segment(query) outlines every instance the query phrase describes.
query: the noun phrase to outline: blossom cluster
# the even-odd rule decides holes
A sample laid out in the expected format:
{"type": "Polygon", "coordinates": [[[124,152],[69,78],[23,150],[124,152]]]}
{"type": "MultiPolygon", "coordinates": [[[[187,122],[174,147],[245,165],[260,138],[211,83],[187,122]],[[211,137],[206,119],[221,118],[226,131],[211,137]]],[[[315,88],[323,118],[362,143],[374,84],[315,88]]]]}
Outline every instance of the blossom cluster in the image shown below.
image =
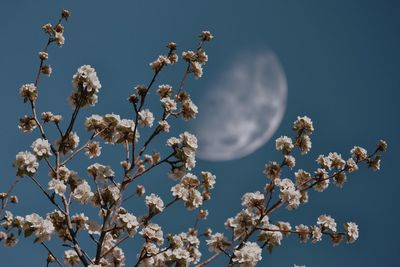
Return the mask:
{"type": "Polygon", "coordinates": [[[333,217],[325,214],[318,217],[315,225],[300,224],[292,227],[289,222],[273,220],[273,212],[283,206],[290,210],[296,209],[309,201],[308,190],[313,189],[322,193],[332,182],[339,187],[344,186],[348,174],[357,171],[360,164],[364,163],[373,170],[379,170],[381,155],[388,147],[382,139],[373,153],[359,146],[352,147],[349,158],[344,158],[336,152],[318,156],[316,169],[312,171],[301,169],[293,170],[296,166],[295,151],[305,156],[311,149],[311,138],[314,128],[312,120],[306,116],[297,117],[293,124],[294,138],[283,136],[276,139],[276,150],[282,153],[282,162],[270,161],[265,166],[266,183],[264,188],[244,194],[241,199],[242,209],[234,216],[227,219],[224,225],[230,234],[215,232],[209,227],[203,228],[201,220],[206,220],[210,212],[205,207],[216,184],[216,176],[208,171],[201,171],[197,176],[195,170],[198,145],[196,136],[186,131],[177,136],[167,136],[165,143],[170,154],[163,156],[157,149],[151,153],[147,152],[151,143],[162,134],[167,135],[170,130],[169,118],[180,118],[185,121],[195,119],[199,111],[186,90],[185,82],[189,77],[200,78],[208,58],[204,48],[205,44],[213,39],[213,35],[208,31],[201,32],[197,49],[185,51],[178,57],[176,43],[171,42],[167,45],[168,51],[149,64],[154,75],[148,85],[136,85],[128,100],[133,109],[134,116],[125,118],[113,113],[103,115],[93,114],[85,118],[84,127],[91,135],[85,143],[74,128],[81,108],[95,106],[102,87],[95,68],[90,65],[80,66],[72,78],[73,89],[68,99],[73,109],[70,120],[66,122],[65,131],[63,116],[45,110],[38,118],[37,100],[39,93],[39,83],[41,75],[51,76],[52,67],[45,63],[49,58],[48,47],[53,43],[61,47],[65,42],[63,21],[67,21],[71,14],[64,9],[56,26],[49,23],[42,27],[48,38],[45,49],[39,52],[40,65],[36,82],[22,85],[19,92],[24,102],[30,102],[31,114],[20,117],[18,127],[24,134],[38,130],[39,136],[31,145],[31,149],[17,153],[14,164],[16,171],[16,183],[6,192],[0,193],[1,209],[1,224],[0,239],[6,247],[16,246],[20,234],[34,237],[34,242],[40,244],[46,249],[48,265],[53,263],[63,267],[62,262],[67,266],[118,267],[127,265],[127,257],[121,245],[135,238],[143,241],[136,255],[136,266],[204,266],[221,254],[227,257],[228,266],[256,266],[263,258],[262,253],[265,246],[271,253],[273,248],[281,245],[285,236],[295,235],[304,243],[311,239],[312,244],[322,241],[323,235],[329,236],[334,246],[345,239],[351,244],[359,238],[359,226],[353,222],[344,222],[342,233],[333,217]],[[34,212],[25,216],[19,216],[6,209],[8,203],[18,204],[18,197],[10,193],[21,177],[29,178],[48,201],[51,208],[44,216],[34,212]],[[167,211],[169,207],[180,202],[188,212],[196,212],[194,226],[185,231],[174,233],[166,233],[167,228],[153,219],[167,211]],[[161,198],[162,193],[147,193],[143,185],[137,184],[137,180],[159,165],[166,165],[170,170],[167,175],[175,181],[169,191],[171,202],[161,198]],[[71,163],[82,152],[90,160],[97,159],[102,153],[102,145],[111,145],[123,151],[121,166],[111,166],[104,162],[85,164],[84,170],[74,171],[71,163]],[[162,70],[177,63],[179,59],[187,66],[178,88],[165,83],[155,84],[156,79],[162,70]],[[147,105],[146,99],[152,89],[159,97],[162,116],[157,118],[147,105]],[[144,214],[139,214],[125,202],[133,197],[146,207],[144,214]],[[64,252],[59,256],[49,246],[52,237],[59,240],[64,252]],[[201,242],[202,236],[212,255],[202,262],[201,242]],[[53,140],[48,137],[47,130],[51,125],[57,129],[59,137],[53,140]],[[39,164],[47,168],[48,178],[39,177],[39,164]],[[81,240],[86,238],[94,243],[94,249],[81,240]],[[286,167],[294,173],[283,176],[286,167]],[[89,209],[95,209],[97,216],[92,216],[89,209]]]}

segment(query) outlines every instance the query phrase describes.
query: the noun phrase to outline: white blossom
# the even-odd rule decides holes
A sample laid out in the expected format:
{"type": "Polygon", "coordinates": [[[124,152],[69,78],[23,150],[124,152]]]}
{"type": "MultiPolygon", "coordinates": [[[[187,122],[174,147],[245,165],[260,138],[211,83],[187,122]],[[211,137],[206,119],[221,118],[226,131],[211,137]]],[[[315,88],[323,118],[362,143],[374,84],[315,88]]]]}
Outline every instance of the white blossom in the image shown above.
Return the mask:
{"type": "Polygon", "coordinates": [[[237,262],[240,266],[247,267],[251,267],[256,266],[256,265],[262,258],[261,254],[263,250],[259,247],[257,243],[253,242],[244,242],[244,245],[239,249],[235,249],[234,254],[233,262],[237,262]]]}
{"type": "Polygon", "coordinates": [[[148,208],[153,212],[158,213],[163,211],[164,209],[164,203],[162,199],[158,196],[152,193],[151,195],[145,197],[145,202],[148,208]]]}
{"type": "Polygon", "coordinates": [[[91,191],[91,188],[86,179],[79,184],[77,186],[72,193],[72,197],[77,201],[82,204],[85,204],[89,202],[93,196],[94,195],[91,191]]]}
{"type": "Polygon", "coordinates": [[[94,68],[93,68],[89,65],[84,65],[80,67],[79,67],[77,71],[73,76],[73,78],[72,82],[75,89],[83,90],[89,93],[98,93],[101,86],[100,82],[97,76],[97,74],[94,68]]]}
{"type": "Polygon", "coordinates": [[[142,236],[152,241],[158,243],[156,244],[161,245],[164,243],[163,232],[161,228],[158,224],[150,223],[139,232],[142,236]]]}
{"type": "Polygon", "coordinates": [[[294,146],[290,137],[284,136],[280,136],[282,137],[277,138],[275,142],[276,142],[276,150],[281,151],[285,154],[285,155],[290,153],[294,146]]]}
{"type": "Polygon", "coordinates": [[[39,158],[51,156],[52,155],[51,150],[51,146],[48,140],[39,138],[33,142],[31,146],[34,154],[39,158]]]}
{"type": "Polygon", "coordinates": [[[325,228],[331,230],[332,232],[336,232],[337,230],[337,225],[335,221],[331,216],[327,215],[322,215],[318,217],[317,224],[320,225],[325,228]]]}
{"type": "Polygon", "coordinates": [[[35,156],[31,153],[27,151],[23,152],[19,152],[16,156],[16,160],[14,162],[14,166],[17,167],[17,174],[18,176],[22,176],[26,175],[30,176],[36,173],[37,169],[38,169],[39,165],[35,156]]]}
{"type": "Polygon", "coordinates": [[[139,121],[138,119],[139,124],[143,127],[151,127],[153,126],[154,118],[153,114],[149,109],[145,109],[143,110],[142,110],[138,113],[139,117],[139,121]]]}
{"type": "Polygon", "coordinates": [[[70,132],[66,137],[62,137],[59,139],[58,139],[56,143],[57,143],[58,150],[60,150],[64,155],[68,153],[73,151],[78,145],[80,140],[78,135],[74,132],[70,132]]]}
{"type": "Polygon", "coordinates": [[[25,84],[21,86],[20,90],[20,94],[24,99],[24,101],[30,100],[31,101],[35,101],[37,98],[37,90],[36,86],[32,83],[30,84],[25,84]]]}
{"type": "Polygon", "coordinates": [[[346,231],[346,235],[348,240],[348,243],[352,243],[354,242],[358,239],[359,235],[359,231],[357,223],[349,222],[345,224],[344,225],[346,231]]]}
{"type": "Polygon", "coordinates": [[[44,219],[37,214],[36,213],[32,213],[32,214],[25,216],[24,225],[23,227],[25,232],[33,232],[35,235],[39,243],[40,242],[50,240],[51,236],[55,229],[51,221],[47,219],[44,219]]]}
{"type": "Polygon", "coordinates": [[[367,159],[368,156],[367,151],[367,150],[363,148],[358,146],[354,146],[352,150],[351,148],[350,154],[351,153],[353,157],[354,157],[358,160],[363,160],[367,159]]]}
{"type": "Polygon", "coordinates": [[[61,196],[63,196],[66,190],[66,184],[61,180],[55,179],[51,179],[48,184],[48,189],[50,190],[54,190],[55,193],[61,196]]]}
{"type": "Polygon", "coordinates": [[[302,131],[306,134],[310,134],[314,131],[313,124],[310,118],[306,116],[301,116],[303,117],[298,116],[296,121],[293,124],[293,128],[291,128],[295,131],[302,131]]]}
{"type": "Polygon", "coordinates": [[[75,250],[71,249],[64,252],[64,263],[68,265],[68,266],[72,266],[80,264],[80,260],[78,255],[75,250]]]}
{"type": "Polygon", "coordinates": [[[100,147],[99,142],[90,142],[85,148],[85,155],[89,157],[91,159],[95,157],[99,157],[101,154],[101,145],[100,147]]]}
{"type": "Polygon", "coordinates": [[[111,168],[111,167],[103,165],[98,163],[94,163],[87,168],[88,173],[92,175],[95,179],[106,179],[114,176],[114,172],[111,168]]]}
{"type": "Polygon", "coordinates": [[[208,240],[206,240],[206,243],[209,248],[210,253],[212,251],[218,252],[222,249],[226,249],[228,248],[230,244],[229,242],[222,233],[215,233],[210,236],[208,240]]]}
{"type": "Polygon", "coordinates": [[[118,213],[118,218],[119,224],[126,228],[128,232],[129,235],[132,236],[135,234],[139,226],[136,216],[133,215],[129,213],[120,213],[119,215],[118,213]]]}

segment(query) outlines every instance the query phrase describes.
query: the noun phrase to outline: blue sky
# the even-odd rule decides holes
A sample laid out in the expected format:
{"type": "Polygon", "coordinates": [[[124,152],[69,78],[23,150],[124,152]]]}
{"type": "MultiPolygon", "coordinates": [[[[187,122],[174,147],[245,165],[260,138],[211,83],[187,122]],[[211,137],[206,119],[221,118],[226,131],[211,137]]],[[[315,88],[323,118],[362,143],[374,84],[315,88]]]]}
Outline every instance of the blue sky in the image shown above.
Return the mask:
{"type": "MultiPolygon", "coordinates": [[[[298,168],[312,171],[315,167],[314,159],[320,154],[336,151],[345,155],[355,144],[371,149],[381,137],[389,142],[389,151],[384,155],[381,172],[374,173],[364,168],[350,177],[343,189],[331,188],[322,194],[312,193],[308,204],[293,212],[279,211],[273,219],[285,219],[294,224],[313,224],[320,214],[329,213],[341,224],[348,220],[358,222],[362,236],[357,243],[333,248],[328,240],[316,245],[301,245],[295,236],[288,237],[271,255],[265,254],[261,266],[283,267],[304,264],[309,267],[358,266],[397,266],[399,232],[395,230],[399,218],[397,197],[400,184],[398,179],[399,115],[400,55],[399,18],[400,4],[393,0],[337,1],[299,0],[251,1],[98,1],[2,0],[0,4],[0,47],[2,52],[0,69],[2,84],[0,107],[3,116],[0,161],[0,189],[5,190],[15,176],[11,164],[17,151],[28,149],[35,136],[24,136],[17,131],[17,119],[30,111],[17,94],[21,84],[33,82],[37,66],[37,54],[46,42],[40,28],[46,22],[55,21],[62,7],[70,9],[73,15],[66,25],[66,45],[61,49],[51,47],[49,63],[53,66],[53,76],[42,80],[40,102],[41,111],[50,110],[56,113],[68,114],[70,108],[65,100],[71,90],[71,77],[80,65],[90,64],[95,67],[103,86],[97,107],[83,111],[79,122],[92,113],[102,114],[114,112],[128,118],[132,111],[126,99],[136,84],[145,83],[152,77],[148,64],[164,51],[164,45],[173,40],[183,49],[194,48],[196,34],[205,29],[212,31],[216,38],[207,48],[210,59],[206,66],[204,78],[188,83],[195,101],[209,88],[237,54],[254,46],[268,46],[277,54],[285,71],[288,84],[288,100],[285,116],[274,137],[290,133],[291,124],[297,115],[307,115],[313,119],[316,130],[312,137],[314,149],[306,156],[298,159],[298,168]]],[[[213,199],[208,205],[211,215],[206,223],[221,231],[226,218],[235,215],[240,209],[240,198],[243,193],[262,189],[267,180],[261,173],[266,162],[279,159],[279,154],[275,152],[273,142],[269,142],[254,153],[244,158],[226,162],[210,162],[198,160],[197,171],[209,170],[215,173],[218,179],[213,199]]],[[[15,249],[0,248],[0,256],[5,266],[42,266],[46,252],[40,246],[32,246],[31,239],[22,240],[15,249]]],[[[14,209],[21,215],[37,210],[44,214],[48,211],[45,200],[39,198],[30,181],[24,179],[16,190],[22,203],[14,209]]],[[[195,213],[187,215],[181,207],[173,207],[169,216],[161,217],[158,222],[170,225],[171,231],[182,230],[193,222],[195,213]]],[[[165,177],[163,168],[143,180],[149,190],[166,197],[172,182],[165,177]]],[[[159,83],[177,84],[183,70],[182,64],[160,76],[159,83]]],[[[104,163],[116,165],[122,157],[122,151],[106,148],[111,154],[100,159],[104,163]]],[[[124,252],[132,259],[137,244],[133,244],[124,252]]],[[[222,258],[212,266],[224,266],[226,259],[222,258]]],[[[132,204],[132,208],[140,212],[140,205],[132,204]]],[[[185,129],[183,124],[177,124],[177,131],[185,129]]],[[[83,170],[84,165],[76,163],[75,168],[83,170]]],[[[164,139],[155,144],[163,147],[164,139]]],[[[43,182],[47,178],[43,170],[43,182]]]]}

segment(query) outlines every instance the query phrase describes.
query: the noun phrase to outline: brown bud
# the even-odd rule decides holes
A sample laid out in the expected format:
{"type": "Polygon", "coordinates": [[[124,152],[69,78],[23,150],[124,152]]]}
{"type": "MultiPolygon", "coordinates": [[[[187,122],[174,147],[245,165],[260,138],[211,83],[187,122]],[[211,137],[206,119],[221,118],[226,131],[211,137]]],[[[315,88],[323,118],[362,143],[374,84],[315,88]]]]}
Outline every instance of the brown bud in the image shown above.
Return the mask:
{"type": "Polygon", "coordinates": [[[144,195],[145,193],[145,187],[142,185],[137,185],[136,190],[136,194],[140,197],[144,195]]]}
{"type": "Polygon", "coordinates": [[[55,31],[59,33],[63,33],[64,32],[64,28],[60,23],[55,26],[55,31]]]}
{"type": "Polygon", "coordinates": [[[382,140],[379,140],[378,145],[378,150],[383,152],[387,150],[387,145],[386,141],[382,140]]]}
{"type": "Polygon", "coordinates": [[[177,48],[177,44],[173,42],[171,42],[167,45],[167,49],[168,48],[171,50],[176,50],[177,48]]]}
{"type": "Polygon", "coordinates": [[[61,13],[61,17],[65,19],[66,20],[71,16],[71,12],[65,9],[63,9],[61,13]]]}
{"type": "Polygon", "coordinates": [[[52,72],[52,69],[50,65],[43,65],[41,68],[41,72],[42,74],[50,76],[52,72]]]}
{"type": "Polygon", "coordinates": [[[47,60],[48,58],[48,53],[43,51],[39,52],[39,59],[43,60],[47,60]]]}
{"type": "Polygon", "coordinates": [[[49,263],[55,263],[56,261],[56,259],[49,253],[48,252],[47,261],[49,263]]]}
{"type": "Polygon", "coordinates": [[[133,104],[137,103],[138,101],[138,97],[134,94],[133,94],[128,97],[128,101],[133,104]]]}
{"type": "Polygon", "coordinates": [[[18,203],[18,199],[17,196],[14,195],[10,197],[11,204],[12,203],[17,204],[18,203]]]}

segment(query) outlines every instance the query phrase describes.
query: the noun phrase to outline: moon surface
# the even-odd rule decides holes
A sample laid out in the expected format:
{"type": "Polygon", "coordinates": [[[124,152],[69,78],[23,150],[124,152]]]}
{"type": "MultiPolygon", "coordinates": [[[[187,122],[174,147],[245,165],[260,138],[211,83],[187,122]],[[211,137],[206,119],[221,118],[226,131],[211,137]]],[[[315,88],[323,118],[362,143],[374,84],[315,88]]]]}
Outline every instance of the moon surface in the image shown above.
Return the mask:
{"type": "Polygon", "coordinates": [[[265,144],[271,137],[278,127],[283,117],[286,108],[287,90],[286,78],[282,67],[276,55],[270,49],[241,53],[201,98],[199,102],[199,115],[194,124],[194,131],[199,141],[198,157],[205,160],[216,161],[226,161],[241,158],[250,154],[265,144]]]}

